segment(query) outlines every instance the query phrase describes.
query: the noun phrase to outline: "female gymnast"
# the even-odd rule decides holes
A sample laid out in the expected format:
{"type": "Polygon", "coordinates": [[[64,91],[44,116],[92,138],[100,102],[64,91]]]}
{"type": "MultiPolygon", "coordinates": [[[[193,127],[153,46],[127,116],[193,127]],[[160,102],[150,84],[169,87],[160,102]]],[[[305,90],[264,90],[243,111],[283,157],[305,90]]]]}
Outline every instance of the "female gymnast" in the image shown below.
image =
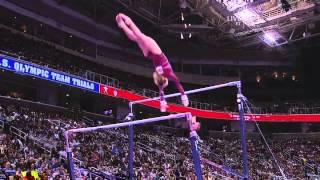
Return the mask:
{"type": "Polygon", "coordinates": [[[174,82],[175,85],[181,94],[181,100],[183,105],[187,107],[189,105],[189,101],[187,95],[185,94],[183,86],[181,84],[179,78],[175,74],[167,58],[162,51],[157,43],[151,37],[147,36],[141,32],[139,28],[135,25],[131,18],[121,13],[116,16],[116,21],[118,25],[124,32],[130,40],[136,42],[144,55],[146,57],[152,60],[155,68],[155,72],[153,74],[154,83],[158,86],[160,95],[160,108],[161,112],[166,112],[167,104],[164,98],[164,90],[168,85],[168,79],[174,82]]]}

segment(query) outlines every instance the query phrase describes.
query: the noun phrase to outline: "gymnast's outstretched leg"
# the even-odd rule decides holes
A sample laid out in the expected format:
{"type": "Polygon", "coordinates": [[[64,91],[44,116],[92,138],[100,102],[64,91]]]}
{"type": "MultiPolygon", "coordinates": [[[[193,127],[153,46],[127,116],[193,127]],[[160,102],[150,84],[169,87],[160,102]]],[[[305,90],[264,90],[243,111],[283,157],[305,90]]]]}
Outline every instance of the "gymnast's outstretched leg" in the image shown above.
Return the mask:
{"type": "MultiPolygon", "coordinates": [[[[139,28],[135,25],[131,18],[121,13],[116,16],[116,20],[118,24],[118,26],[122,29],[129,39],[137,43],[139,47],[143,53],[145,57],[151,59],[154,65],[157,80],[158,79],[162,79],[162,80],[166,78],[172,80],[181,94],[181,99],[184,106],[188,106],[189,104],[188,98],[184,91],[183,87],[180,82],[179,78],[175,74],[167,58],[164,54],[159,46],[154,39],[142,33],[139,28]]],[[[160,90],[160,94],[163,93],[163,89],[166,87],[156,83],[156,79],[155,84],[159,87],[161,86],[160,90]]],[[[154,78],[155,79],[155,75],[154,78]]]]}

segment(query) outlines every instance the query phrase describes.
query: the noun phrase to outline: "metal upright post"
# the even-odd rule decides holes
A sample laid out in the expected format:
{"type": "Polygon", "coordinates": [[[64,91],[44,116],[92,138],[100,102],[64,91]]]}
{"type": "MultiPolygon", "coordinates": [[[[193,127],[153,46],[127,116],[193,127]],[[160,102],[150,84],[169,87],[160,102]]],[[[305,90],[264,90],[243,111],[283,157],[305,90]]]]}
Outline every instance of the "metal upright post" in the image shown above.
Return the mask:
{"type": "Polygon", "coordinates": [[[243,179],[245,180],[249,179],[248,159],[247,149],[246,138],[246,130],[244,113],[243,98],[243,96],[241,92],[241,83],[239,82],[237,86],[238,90],[237,97],[237,102],[239,111],[240,125],[241,142],[242,152],[243,170],[243,179]]]}
{"type": "Polygon", "coordinates": [[[71,180],[75,180],[74,166],[72,154],[72,151],[69,144],[68,132],[65,132],[66,144],[66,149],[68,164],[69,171],[69,175],[71,180]]]}
{"type": "Polygon", "coordinates": [[[197,131],[191,131],[190,134],[190,138],[189,138],[191,145],[193,161],[195,169],[196,177],[197,175],[197,180],[203,180],[202,173],[201,163],[200,158],[200,154],[197,146],[198,140],[198,136],[196,132],[197,131]]]}
{"type": "Polygon", "coordinates": [[[134,148],[134,127],[135,126],[131,125],[129,127],[129,155],[128,159],[129,157],[128,164],[128,170],[129,180],[133,180],[134,176],[133,168],[134,148]]]}
{"type": "Polygon", "coordinates": [[[193,161],[195,169],[195,173],[197,177],[197,180],[201,180],[203,179],[202,174],[202,169],[201,165],[200,154],[197,146],[199,138],[197,132],[195,131],[200,129],[195,129],[193,126],[196,121],[193,122],[193,118],[191,113],[190,113],[188,114],[187,114],[186,118],[189,125],[190,135],[189,139],[191,144],[192,154],[193,161]]]}
{"type": "MultiPolygon", "coordinates": [[[[129,128],[128,136],[129,140],[129,146],[128,151],[129,149],[128,156],[128,172],[129,180],[133,180],[134,178],[133,161],[134,163],[134,125],[131,125],[127,128],[129,128]]],[[[126,118],[128,121],[132,121],[133,119],[133,108],[131,104],[129,104],[130,112],[126,118]]]]}

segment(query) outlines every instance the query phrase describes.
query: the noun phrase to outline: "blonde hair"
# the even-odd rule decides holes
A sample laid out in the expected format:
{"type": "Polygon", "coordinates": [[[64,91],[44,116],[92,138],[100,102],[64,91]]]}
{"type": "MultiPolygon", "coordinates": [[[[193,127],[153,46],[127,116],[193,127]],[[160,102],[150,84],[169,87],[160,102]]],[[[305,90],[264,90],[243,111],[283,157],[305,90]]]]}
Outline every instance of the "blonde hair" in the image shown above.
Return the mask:
{"type": "Polygon", "coordinates": [[[168,80],[167,78],[163,76],[156,72],[153,72],[153,76],[154,82],[157,86],[160,86],[165,85],[168,80]]]}

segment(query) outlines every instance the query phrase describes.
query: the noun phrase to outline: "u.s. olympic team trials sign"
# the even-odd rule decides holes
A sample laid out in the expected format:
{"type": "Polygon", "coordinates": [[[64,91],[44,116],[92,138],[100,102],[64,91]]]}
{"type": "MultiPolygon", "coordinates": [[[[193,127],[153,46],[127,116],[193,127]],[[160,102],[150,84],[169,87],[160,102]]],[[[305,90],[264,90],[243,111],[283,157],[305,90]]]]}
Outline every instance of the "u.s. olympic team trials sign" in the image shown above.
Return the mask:
{"type": "Polygon", "coordinates": [[[3,69],[16,72],[23,75],[27,75],[59,83],[83,89],[94,92],[99,93],[99,84],[95,82],[90,81],[74,76],[55,70],[52,69],[39,66],[32,63],[27,62],[19,60],[17,60],[13,58],[0,55],[0,69],[3,69]]]}

